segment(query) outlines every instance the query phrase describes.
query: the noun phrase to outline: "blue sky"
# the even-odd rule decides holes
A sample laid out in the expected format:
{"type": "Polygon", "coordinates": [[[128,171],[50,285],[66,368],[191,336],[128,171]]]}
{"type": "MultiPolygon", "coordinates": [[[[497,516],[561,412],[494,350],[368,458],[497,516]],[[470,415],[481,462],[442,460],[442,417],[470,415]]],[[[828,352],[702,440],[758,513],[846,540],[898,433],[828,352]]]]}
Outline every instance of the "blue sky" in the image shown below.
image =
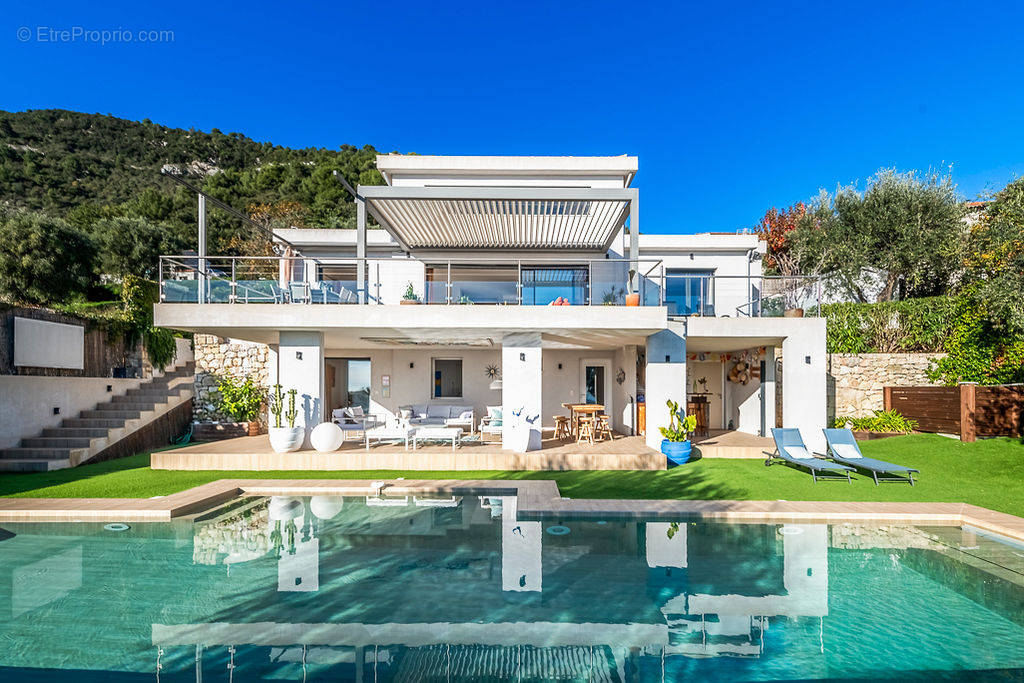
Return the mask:
{"type": "Polygon", "coordinates": [[[336,2],[309,7],[304,3],[92,3],[7,1],[0,33],[0,109],[64,108],[208,130],[213,127],[288,146],[374,145],[377,149],[430,154],[633,154],[640,159],[641,225],[645,232],[729,231],[755,224],[766,209],[814,196],[819,189],[862,180],[881,167],[908,169],[953,166],[954,178],[969,199],[1024,173],[1024,87],[1019,46],[1024,9],[1013,3],[757,3],[701,4],[569,2],[466,3],[336,2]],[[43,40],[49,29],[75,29],[172,31],[174,39],[156,43],[43,40]]]}

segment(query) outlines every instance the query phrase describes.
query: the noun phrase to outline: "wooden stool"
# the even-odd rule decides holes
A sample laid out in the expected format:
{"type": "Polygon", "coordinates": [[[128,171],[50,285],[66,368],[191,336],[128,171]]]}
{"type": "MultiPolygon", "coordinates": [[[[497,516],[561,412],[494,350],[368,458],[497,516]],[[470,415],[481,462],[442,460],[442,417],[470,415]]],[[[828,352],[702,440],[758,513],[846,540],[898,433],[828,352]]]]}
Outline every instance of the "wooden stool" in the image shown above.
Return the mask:
{"type": "Polygon", "coordinates": [[[578,429],[577,444],[586,441],[593,445],[595,442],[595,433],[594,426],[595,422],[593,416],[580,416],[578,419],[578,429]]]}
{"type": "Polygon", "coordinates": [[[555,426],[554,436],[556,439],[567,438],[571,437],[571,432],[569,426],[569,418],[566,416],[557,415],[553,417],[555,426]]]}
{"type": "Polygon", "coordinates": [[[609,416],[605,414],[600,414],[598,418],[596,429],[596,436],[598,440],[613,440],[612,431],[610,425],[609,416]]]}

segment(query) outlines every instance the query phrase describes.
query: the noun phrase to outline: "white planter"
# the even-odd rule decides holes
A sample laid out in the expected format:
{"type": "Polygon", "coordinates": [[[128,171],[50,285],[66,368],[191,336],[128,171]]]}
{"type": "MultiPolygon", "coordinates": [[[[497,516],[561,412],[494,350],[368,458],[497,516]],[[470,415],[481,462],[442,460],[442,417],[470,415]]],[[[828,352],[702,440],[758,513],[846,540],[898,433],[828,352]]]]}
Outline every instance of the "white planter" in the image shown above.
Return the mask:
{"type": "Polygon", "coordinates": [[[305,438],[305,431],[304,427],[269,427],[268,432],[271,446],[275,452],[281,453],[299,450],[302,446],[305,438]]]}

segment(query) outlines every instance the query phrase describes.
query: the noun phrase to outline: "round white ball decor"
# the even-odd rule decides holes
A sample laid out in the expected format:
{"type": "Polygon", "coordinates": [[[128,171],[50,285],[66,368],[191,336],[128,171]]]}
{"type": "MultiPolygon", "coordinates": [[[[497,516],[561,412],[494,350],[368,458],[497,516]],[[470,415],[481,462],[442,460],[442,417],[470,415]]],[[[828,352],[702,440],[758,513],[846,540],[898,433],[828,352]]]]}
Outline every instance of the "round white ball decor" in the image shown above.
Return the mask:
{"type": "Polygon", "coordinates": [[[313,496],[310,501],[310,510],[316,517],[322,520],[328,520],[333,518],[339,514],[343,507],[344,501],[342,496],[321,495],[319,496],[313,496]]]}
{"type": "Polygon", "coordinates": [[[340,448],[344,440],[344,432],[339,426],[332,422],[325,422],[316,426],[310,433],[310,443],[316,451],[324,453],[336,451],[340,448]]]}

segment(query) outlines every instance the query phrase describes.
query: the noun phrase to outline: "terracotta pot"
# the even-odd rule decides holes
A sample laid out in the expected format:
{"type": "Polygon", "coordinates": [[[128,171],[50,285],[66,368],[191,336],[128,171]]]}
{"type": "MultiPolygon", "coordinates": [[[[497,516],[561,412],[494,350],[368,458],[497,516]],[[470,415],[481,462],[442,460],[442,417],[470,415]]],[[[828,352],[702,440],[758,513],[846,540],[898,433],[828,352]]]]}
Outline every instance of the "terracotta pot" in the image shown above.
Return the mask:
{"type": "Polygon", "coordinates": [[[259,421],[251,421],[247,423],[248,436],[258,436],[261,431],[261,426],[259,421]]]}
{"type": "Polygon", "coordinates": [[[789,318],[800,318],[804,317],[804,309],[800,308],[791,308],[784,311],[783,316],[789,318]]]}
{"type": "Polygon", "coordinates": [[[400,305],[419,305],[421,302],[418,300],[401,299],[403,300],[400,300],[400,305]]]}
{"type": "Polygon", "coordinates": [[[639,306],[640,302],[640,297],[639,293],[632,293],[626,295],[625,300],[625,306],[639,306]]]}

